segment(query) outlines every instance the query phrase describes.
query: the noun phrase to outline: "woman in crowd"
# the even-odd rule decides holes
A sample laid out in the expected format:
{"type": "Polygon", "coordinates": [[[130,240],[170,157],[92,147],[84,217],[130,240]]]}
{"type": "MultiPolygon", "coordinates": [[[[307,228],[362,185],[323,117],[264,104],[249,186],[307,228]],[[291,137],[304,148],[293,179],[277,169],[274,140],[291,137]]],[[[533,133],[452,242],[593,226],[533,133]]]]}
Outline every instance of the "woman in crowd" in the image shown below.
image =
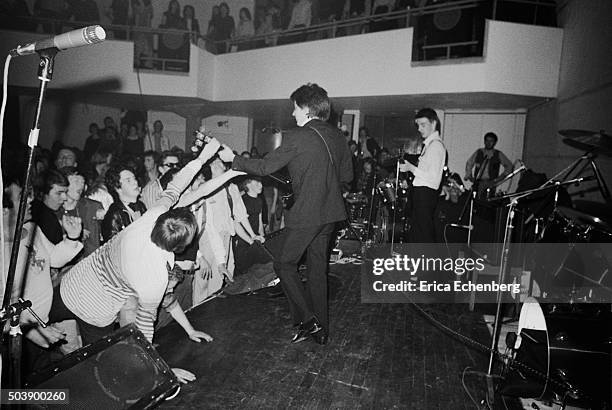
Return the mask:
{"type": "Polygon", "coordinates": [[[219,54],[228,52],[228,41],[232,36],[235,30],[235,22],[232,16],[229,15],[230,11],[229,7],[226,2],[222,2],[219,6],[220,13],[219,17],[215,26],[215,35],[214,39],[216,43],[217,47],[217,51],[219,54]]]}
{"type": "Polygon", "coordinates": [[[185,22],[186,28],[191,34],[189,35],[191,43],[196,44],[200,33],[199,21],[195,17],[195,11],[194,7],[190,5],[186,5],[183,9],[183,18],[185,22]]]}
{"type": "Polygon", "coordinates": [[[244,7],[239,10],[239,22],[234,33],[234,38],[239,40],[238,45],[238,50],[247,50],[251,48],[251,44],[250,41],[243,41],[247,38],[254,37],[255,31],[252,19],[251,14],[248,8],[244,7]]]}

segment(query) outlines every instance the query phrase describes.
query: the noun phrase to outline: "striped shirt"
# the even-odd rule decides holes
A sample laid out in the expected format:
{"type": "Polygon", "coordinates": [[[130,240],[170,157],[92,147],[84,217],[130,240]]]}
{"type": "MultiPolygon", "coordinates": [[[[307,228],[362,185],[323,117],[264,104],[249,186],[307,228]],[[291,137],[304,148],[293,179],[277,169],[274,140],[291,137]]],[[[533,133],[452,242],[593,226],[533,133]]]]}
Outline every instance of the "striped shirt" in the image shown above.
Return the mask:
{"type": "Polygon", "coordinates": [[[136,325],[148,340],[152,341],[157,310],[164,295],[168,282],[168,264],[171,268],[174,264],[174,254],[157,247],[150,239],[151,233],[157,218],[177,202],[181,192],[186,188],[203,164],[197,159],[187,164],[172,180],[157,203],[141,217],[115,236],[108,242],[76,265],[63,277],[60,287],[61,297],[67,307],[80,318],[91,325],[102,327],[112,324],[128,296],[136,295],[138,302],[136,325]]]}
{"type": "Polygon", "coordinates": [[[160,198],[162,194],[163,190],[160,183],[158,179],[151,181],[145,185],[141,193],[141,200],[145,205],[147,209],[151,208],[160,198]]]}

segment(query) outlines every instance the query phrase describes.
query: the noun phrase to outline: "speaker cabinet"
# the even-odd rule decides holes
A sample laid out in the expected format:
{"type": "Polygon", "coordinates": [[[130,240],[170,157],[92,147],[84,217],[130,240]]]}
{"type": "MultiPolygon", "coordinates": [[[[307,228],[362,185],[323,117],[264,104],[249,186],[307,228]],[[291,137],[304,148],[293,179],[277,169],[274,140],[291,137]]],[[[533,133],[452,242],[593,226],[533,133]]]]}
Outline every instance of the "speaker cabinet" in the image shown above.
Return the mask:
{"type": "MultiPolygon", "coordinates": [[[[69,389],[69,405],[63,408],[96,410],[127,409],[145,409],[154,407],[177,388],[179,383],[168,365],[133,323],[105,337],[70,354],[52,366],[41,370],[32,375],[25,387],[33,389],[69,389]]],[[[32,408],[47,408],[44,404],[32,408]]]]}

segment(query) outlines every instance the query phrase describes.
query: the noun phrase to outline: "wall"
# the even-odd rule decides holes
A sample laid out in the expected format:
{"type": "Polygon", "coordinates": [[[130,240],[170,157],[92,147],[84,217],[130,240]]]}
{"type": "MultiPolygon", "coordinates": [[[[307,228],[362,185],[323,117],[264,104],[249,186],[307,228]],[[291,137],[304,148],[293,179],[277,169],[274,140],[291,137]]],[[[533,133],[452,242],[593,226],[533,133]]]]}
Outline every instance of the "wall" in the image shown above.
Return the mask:
{"type": "MultiPolygon", "coordinates": [[[[199,87],[199,67],[202,60],[206,62],[212,55],[191,45],[190,66],[194,68],[187,74],[173,74],[150,72],[137,73],[133,68],[133,44],[130,42],[109,40],[102,43],[62,51],[57,55],[54,66],[55,70],[49,89],[60,89],[75,93],[91,93],[100,92],[134,94],[139,94],[141,90],[145,94],[152,95],[192,97],[198,96],[198,91],[206,91],[206,87],[199,87]]],[[[14,86],[31,87],[38,87],[37,70],[39,60],[36,54],[12,59],[9,75],[9,83],[14,86]]],[[[32,34],[8,31],[2,31],[0,38],[0,54],[4,55],[18,44],[22,44],[46,37],[40,34],[32,34]]],[[[210,98],[213,96],[203,93],[200,98],[210,98]]]]}
{"type": "MultiPolygon", "coordinates": [[[[55,140],[60,140],[66,145],[82,149],[87,138],[90,123],[95,122],[102,128],[104,117],[109,116],[113,117],[116,123],[120,123],[120,110],[116,108],[83,103],[79,103],[57,98],[50,98],[45,101],[41,114],[39,143],[40,147],[50,148],[55,140]]],[[[33,121],[36,101],[33,97],[20,97],[21,117],[22,141],[26,142],[33,121]]],[[[6,118],[7,121],[14,120],[6,118]]]]}
{"type": "MultiPolygon", "coordinates": [[[[139,78],[132,68],[133,48],[130,42],[109,40],[103,43],[64,51],[57,56],[55,78],[49,87],[67,89],[135,94],[162,95],[197,98],[214,101],[235,101],[273,99],[286,99],[297,85],[310,81],[325,85],[331,97],[428,94],[462,92],[501,92],[522,95],[555,97],[557,90],[557,71],[562,33],[557,29],[488,21],[489,33],[484,59],[451,62],[439,65],[411,65],[412,28],[295,44],[214,56],[192,45],[190,64],[192,68],[189,74],[142,73],[139,78]],[[348,69],[356,64],[360,64],[358,70],[348,69]]],[[[11,85],[36,87],[36,56],[16,58],[11,74],[11,85]]],[[[24,33],[3,32],[0,42],[0,53],[24,42],[24,33]]]]}
{"type": "MultiPolygon", "coordinates": [[[[567,0],[560,3],[558,20],[564,29],[564,38],[560,66],[558,98],[547,103],[533,108],[529,112],[526,130],[525,157],[529,165],[539,172],[544,172],[551,176],[567,166],[583,153],[564,144],[558,131],[565,129],[581,129],[589,131],[605,130],[608,134],[612,134],[612,117],[610,109],[612,105],[612,60],[610,56],[612,41],[612,2],[605,0],[592,0],[586,8],[584,2],[576,0],[567,0]]],[[[607,156],[599,156],[596,160],[608,184],[612,184],[612,159],[607,156]]],[[[587,194],[587,199],[602,200],[598,193],[587,194]]],[[[582,186],[594,187],[593,182],[582,186]]]]}
{"type": "Polygon", "coordinates": [[[485,59],[451,62],[440,65],[412,65],[411,57],[413,32],[412,28],[289,45],[217,56],[217,80],[214,93],[216,101],[251,100],[284,98],[292,92],[296,85],[309,81],[325,84],[331,97],[419,94],[488,91],[516,94],[555,97],[559,81],[557,76],[563,31],[557,29],[491,21],[487,21],[489,36],[486,40],[485,59]],[[347,69],[356,64],[360,65],[358,70],[347,69]]]}
{"type": "MultiPolygon", "coordinates": [[[[494,132],[499,138],[496,148],[503,152],[512,162],[522,158],[526,114],[519,112],[458,112],[446,111],[442,123],[444,124],[443,135],[448,154],[448,166],[451,171],[459,173],[463,179],[465,172],[465,164],[475,150],[484,146],[483,137],[486,132],[494,132]]],[[[499,189],[506,191],[509,184],[506,184],[499,189]]]]}
{"type": "Polygon", "coordinates": [[[249,147],[249,139],[252,134],[252,122],[249,118],[241,117],[218,115],[214,115],[204,119],[203,123],[207,130],[211,132],[220,142],[228,145],[234,150],[240,153],[248,149],[249,147]]]}

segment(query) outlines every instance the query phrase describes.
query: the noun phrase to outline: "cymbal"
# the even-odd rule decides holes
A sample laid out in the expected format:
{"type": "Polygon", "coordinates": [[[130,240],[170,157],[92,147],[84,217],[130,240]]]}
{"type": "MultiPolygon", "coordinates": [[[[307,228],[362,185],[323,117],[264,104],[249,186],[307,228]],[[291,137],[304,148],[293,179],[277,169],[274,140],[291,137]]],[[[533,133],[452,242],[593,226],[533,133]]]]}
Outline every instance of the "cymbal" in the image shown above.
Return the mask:
{"type": "Polygon", "coordinates": [[[558,209],[562,214],[576,221],[589,225],[594,226],[604,231],[612,233],[612,211],[609,205],[597,202],[579,200],[574,202],[574,206],[572,207],[559,206],[558,209]]]}
{"type": "Polygon", "coordinates": [[[612,138],[612,137],[602,132],[591,131],[583,130],[571,129],[567,129],[565,130],[561,130],[560,129],[559,134],[567,138],[575,138],[589,136],[594,136],[599,135],[609,139],[612,138]]]}
{"type": "Polygon", "coordinates": [[[565,137],[563,141],[565,144],[577,149],[584,151],[595,151],[602,154],[612,156],[612,137],[602,132],[598,132],[582,130],[566,129],[568,130],[560,130],[559,134],[565,137]]]}

